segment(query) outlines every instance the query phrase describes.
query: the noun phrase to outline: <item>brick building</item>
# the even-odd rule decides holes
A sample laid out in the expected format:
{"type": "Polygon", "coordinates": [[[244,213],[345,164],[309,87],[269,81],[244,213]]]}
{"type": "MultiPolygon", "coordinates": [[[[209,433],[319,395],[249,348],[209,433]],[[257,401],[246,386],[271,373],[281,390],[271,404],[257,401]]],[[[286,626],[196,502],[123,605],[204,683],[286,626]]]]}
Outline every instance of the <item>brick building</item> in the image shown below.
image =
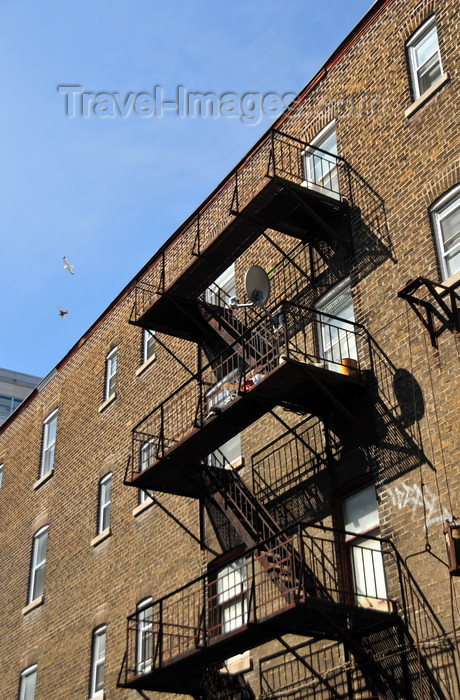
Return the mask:
{"type": "Polygon", "coordinates": [[[300,698],[459,698],[459,545],[458,388],[460,160],[458,150],[458,4],[453,0],[378,0],[285,113],[190,218],[176,231],[41,384],[0,428],[2,536],[1,697],[19,699],[193,697],[198,699],[300,698]]]}

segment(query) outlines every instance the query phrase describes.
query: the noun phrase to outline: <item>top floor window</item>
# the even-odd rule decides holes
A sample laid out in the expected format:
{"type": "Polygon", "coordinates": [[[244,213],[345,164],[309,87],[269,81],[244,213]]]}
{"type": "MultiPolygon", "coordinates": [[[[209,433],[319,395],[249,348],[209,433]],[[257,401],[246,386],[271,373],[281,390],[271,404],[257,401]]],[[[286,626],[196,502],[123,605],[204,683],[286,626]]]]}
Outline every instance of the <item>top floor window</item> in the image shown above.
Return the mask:
{"type": "Polygon", "coordinates": [[[437,31],[434,17],[431,18],[424,22],[412,36],[407,43],[407,48],[412,84],[414,100],[424,94],[442,74],[442,70],[437,31]]]}
{"type": "Polygon", "coordinates": [[[0,395],[0,418],[6,418],[22,403],[23,399],[13,397],[9,396],[0,395]]]}
{"type": "Polygon", "coordinates": [[[235,282],[235,267],[233,262],[208,288],[206,291],[206,301],[217,306],[225,306],[236,293],[235,282]]]}
{"type": "Polygon", "coordinates": [[[56,438],[57,422],[57,410],[55,410],[46,418],[43,424],[43,429],[42,450],[40,470],[40,477],[44,476],[53,470],[56,438]]]}
{"type": "Polygon", "coordinates": [[[443,280],[448,278],[460,270],[460,186],[459,184],[445,195],[431,208],[431,212],[435,233],[442,275],[443,280]]]}
{"type": "Polygon", "coordinates": [[[306,182],[305,184],[310,188],[333,197],[338,197],[339,189],[337,163],[335,156],[338,154],[335,122],[333,121],[320,131],[318,135],[311,141],[310,146],[304,153],[304,167],[306,182]]]}
{"type": "Polygon", "coordinates": [[[119,348],[115,347],[107,354],[106,359],[105,389],[104,399],[106,400],[110,398],[115,395],[116,384],[117,362],[118,349],[119,348]]]}

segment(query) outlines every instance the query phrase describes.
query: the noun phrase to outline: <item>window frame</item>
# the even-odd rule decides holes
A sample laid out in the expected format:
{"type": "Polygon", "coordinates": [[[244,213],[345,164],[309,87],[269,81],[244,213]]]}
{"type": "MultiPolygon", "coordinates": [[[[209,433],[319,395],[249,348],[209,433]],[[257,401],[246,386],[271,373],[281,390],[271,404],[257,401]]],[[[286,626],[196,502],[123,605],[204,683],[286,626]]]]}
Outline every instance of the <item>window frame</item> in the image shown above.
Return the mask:
{"type": "MultiPolygon", "coordinates": [[[[151,438],[141,443],[139,450],[139,463],[141,472],[148,468],[155,460],[155,438],[151,438]],[[147,453],[147,459],[144,459],[144,453],[147,453]]],[[[138,504],[140,505],[147,502],[152,499],[153,493],[152,491],[139,488],[138,491],[138,504]]]]}
{"type": "Polygon", "coordinates": [[[54,467],[55,450],[57,435],[58,408],[56,408],[47,416],[43,422],[42,435],[42,442],[39,479],[43,478],[54,471],[54,467]],[[51,426],[54,426],[54,437],[50,442],[49,438],[51,426]]]}
{"type": "Polygon", "coordinates": [[[380,609],[388,609],[388,590],[386,580],[384,561],[379,540],[375,539],[381,536],[377,496],[374,482],[363,485],[358,489],[343,496],[341,500],[341,516],[345,532],[344,541],[345,556],[344,560],[345,568],[344,574],[345,580],[349,582],[349,593],[353,604],[364,607],[370,607],[380,609]],[[347,526],[346,502],[372,488],[375,499],[375,519],[367,523],[365,527],[358,531],[347,526]],[[367,574],[370,564],[372,568],[373,580],[368,584],[367,574]],[[365,588],[361,589],[363,580],[365,588]]]}
{"type": "Polygon", "coordinates": [[[118,359],[118,346],[116,346],[107,353],[105,361],[105,375],[104,396],[104,400],[107,401],[116,396],[116,383],[118,359]]]}
{"type": "Polygon", "coordinates": [[[153,659],[153,600],[150,596],[139,601],[136,607],[136,669],[137,673],[145,673],[151,670],[153,659]],[[150,617],[145,615],[146,611],[150,611],[150,617]]]}
{"type": "Polygon", "coordinates": [[[49,528],[49,525],[43,525],[33,536],[31,557],[29,577],[29,584],[27,602],[28,605],[41,598],[44,594],[44,582],[46,569],[47,553],[47,548],[49,528]],[[44,558],[38,560],[40,549],[40,544],[42,536],[46,536],[46,539],[44,547],[44,558]],[[36,595],[37,572],[40,572],[43,571],[41,586],[42,587],[36,595]]]}
{"type": "Polygon", "coordinates": [[[20,675],[18,696],[18,700],[34,700],[35,696],[38,666],[37,664],[32,664],[32,665],[23,670],[20,675]],[[27,688],[27,680],[32,676],[34,676],[33,691],[32,695],[30,695],[30,688],[27,688]]]}
{"type": "Polygon", "coordinates": [[[110,530],[110,515],[112,499],[112,479],[113,475],[110,471],[99,480],[98,495],[98,503],[97,526],[97,534],[99,535],[110,530]],[[107,499],[106,490],[106,486],[108,482],[110,485],[109,496],[107,499]],[[107,524],[104,526],[107,517],[107,524]],[[107,512],[109,516],[105,516],[107,512]]]}
{"type": "Polygon", "coordinates": [[[422,23],[406,42],[406,51],[411,81],[412,93],[414,102],[424,95],[443,74],[441,56],[435,15],[432,15],[422,23]],[[438,58],[437,63],[439,67],[439,75],[426,87],[422,91],[420,78],[419,74],[421,69],[428,64],[436,54],[438,58]],[[417,50],[426,39],[433,31],[436,36],[436,49],[423,64],[418,65],[417,56],[417,50]]]}
{"type": "Polygon", "coordinates": [[[3,483],[3,477],[4,463],[0,464],[0,490],[2,489],[3,483]]]}
{"type": "Polygon", "coordinates": [[[340,188],[338,176],[339,175],[337,163],[338,152],[336,122],[335,119],[324,126],[310,142],[308,146],[303,152],[303,161],[304,181],[302,184],[312,190],[326,195],[335,199],[340,199],[340,188]],[[335,135],[335,148],[330,152],[325,146],[332,135],[335,135]],[[321,176],[317,177],[318,162],[320,164],[321,170],[321,176]],[[323,163],[331,164],[323,173],[323,163]],[[332,156],[333,160],[327,157],[328,154],[332,156]]]}
{"type": "Polygon", "coordinates": [[[458,269],[452,272],[449,270],[449,260],[453,251],[458,254],[460,251],[460,240],[446,251],[443,238],[442,226],[442,222],[450,214],[460,208],[460,183],[459,183],[446,192],[430,207],[429,211],[432,223],[441,274],[441,279],[444,281],[457,274],[460,270],[460,264],[458,269]]]}
{"type": "MultiPolygon", "coordinates": [[[[358,362],[358,355],[353,325],[356,321],[354,310],[351,280],[346,277],[315,302],[315,309],[318,314],[317,327],[318,347],[321,361],[327,363],[330,370],[340,372],[342,367],[341,360],[348,358],[358,362]],[[351,304],[352,318],[341,317],[338,313],[332,313],[326,309],[331,303],[336,302],[342,296],[349,293],[351,304]],[[321,314],[326,314],[342,319],[342,322],[331,320],[321,321],[321,314]],[[345,337],[347,355],[342,355],[342,338],[345,337]],[[328,342],[325,336],[325,330],[326,326],[330,329],[328,342]],[[339,358],[335,355],[338,348],[339,358]]],[[[349,304],[346,308],[351,308],[349,304]]]]}
{"type": "Polygon", "coordinates": [[[94,628],[92,632],[91,651],[90,685],[90,698],[96,697],[104,692],[104,675],[106,656],[106,636],[107,626],[105,623],[94,628]],[[101,681],[98,678],[98,670],[102,665],[102,687],[96,688],[101,681]],[[104,641],[103,652],[102,656],[100,653],[100,641],[103,637],[104,641]]]}
{"type": "Polygon", "coordinates": [[[154,359],[155,355],[155,331],[148,329],[144,328],[142,335],[142,364],[145,364],[154,359]]]}
{"type": "Polygon", "coordinates": [[[248,623],[248,564],[247,558],[243,555],[222,565],[215,572],[215,577],[211,590],[215,591],[215,614],[217,626],[216,635],[228,634],[248,623]]]}
{"type": "Polygon", "coordinates": [[[236,296],[236,283],[235,264],[233,261],[209,286],[205,292],[205,299],[207,303],[222,307],[229,303],[230,299],[236,296]]]}

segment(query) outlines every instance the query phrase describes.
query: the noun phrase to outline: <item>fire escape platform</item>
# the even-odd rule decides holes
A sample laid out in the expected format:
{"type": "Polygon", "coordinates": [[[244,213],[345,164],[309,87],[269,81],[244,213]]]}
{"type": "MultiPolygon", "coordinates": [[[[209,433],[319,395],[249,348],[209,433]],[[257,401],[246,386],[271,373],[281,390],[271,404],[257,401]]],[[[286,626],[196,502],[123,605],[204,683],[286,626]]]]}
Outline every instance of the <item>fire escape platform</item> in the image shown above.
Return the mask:
{"type": "Polygon", "coordinates": [[[345,417],[350,416],[356,420],[362,428],[364,437],[370,439],[371,426],[365,422],[370,413],[366,408],[368,397],[367,385],[360,372],[350,376],[289,358],[282,358],[279,365],[251,388],[237,393],[224,405],[204,419],[202,426],[191,426],[185,437],[168,449],[165,455],[143,471],[134,476],[130,484],[137,487],[167,493],[197,498],[207,495],[208,489],[201,477],[200,462],[232,437],[246,428],[276,406],[280,406],[303,413],[326,417],[331,411],[339,409],[345,417]]]}
{"type": "Polygon", "coordinates": [[[340,640],[340,629],[347,630],[349,634],[359,635],[365,631],[381,629],[397,624],[399,619],[397,613],[352,605],[340,604],[323,599],[308,598],[299,602],[290,604],[284,609],[256,622],[250,622],[229,633],[220,635],[202,645],[197,637],[196,646],[163,662],[162,666],[142,674],[128,677],[125,687],[161,692],[182,693],[192,693],[199,690],[200,671],[209,666],[222,664],[228,658],[273,640],[280,636],[290,633],[303,636],[334,640],[340,640]]]}
{"type": "Polygon", "coordinates": [[[201,324],[197,320],[199,315],[195,301],[219,275],[249,247],[266,229],[271,228],[307,242],[317,239],[339,237],[342,243],[348,244],[349,232],[345,233],[348,207],[346,202],[276,176],[267,176],[258,191],[246,205],[230,212],[233,218],[211,242],[202,249],[196,244],[190,262],[181,269],[180,273],[163,291],[153,295],[152,303],[134,316],[131,323],[142,327],[196,342],[202,337],[201,324]]]}

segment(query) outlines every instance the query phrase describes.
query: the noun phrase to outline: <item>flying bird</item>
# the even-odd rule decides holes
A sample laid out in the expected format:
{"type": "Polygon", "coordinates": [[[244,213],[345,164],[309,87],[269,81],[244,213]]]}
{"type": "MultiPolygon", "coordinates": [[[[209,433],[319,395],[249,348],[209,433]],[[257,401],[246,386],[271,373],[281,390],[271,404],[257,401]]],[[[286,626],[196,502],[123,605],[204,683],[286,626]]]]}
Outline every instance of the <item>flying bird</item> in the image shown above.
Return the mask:
{"type": "Polygon", "coordinates": [[[64,269],[65,269],[71,274],[75,274],[73,271],[73,265],[69,263],[65,256],[63,258],[64,265],[64,269]]]}
{"type": "Polygon", "coordinates": [[[68,313],[68,311],[63,310],[60,306],[58,309],[60,315],[63,320],[68,313]]]}

